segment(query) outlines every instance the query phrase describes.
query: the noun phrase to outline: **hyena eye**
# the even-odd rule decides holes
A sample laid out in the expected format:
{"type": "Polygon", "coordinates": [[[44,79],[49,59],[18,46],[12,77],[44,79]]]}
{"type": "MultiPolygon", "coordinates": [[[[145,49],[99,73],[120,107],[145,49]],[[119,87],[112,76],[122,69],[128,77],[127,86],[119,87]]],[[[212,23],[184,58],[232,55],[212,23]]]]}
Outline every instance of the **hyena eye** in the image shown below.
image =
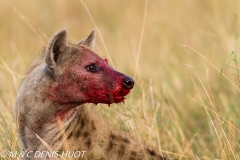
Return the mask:
{"type": "Polygon", "coordinates": [[[96,65],[94,64],[90,64],[92,65],[89,65],[85,67],[88,71],[93,73],[97,72],[98,69],[96,65]]]}

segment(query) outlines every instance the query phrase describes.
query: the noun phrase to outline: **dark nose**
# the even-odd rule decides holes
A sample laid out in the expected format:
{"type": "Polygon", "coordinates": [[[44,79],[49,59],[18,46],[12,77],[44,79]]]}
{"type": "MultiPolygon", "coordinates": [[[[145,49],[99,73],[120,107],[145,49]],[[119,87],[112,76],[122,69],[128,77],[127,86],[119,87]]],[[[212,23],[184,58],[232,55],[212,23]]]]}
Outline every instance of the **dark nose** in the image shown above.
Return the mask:
{"type": "Polygon", "coordinates": [[[125,89],[132,89],[134,85],[134,81],[131,77],[125,76],[122,78],[122,82],[123,84],[125,89]]]}

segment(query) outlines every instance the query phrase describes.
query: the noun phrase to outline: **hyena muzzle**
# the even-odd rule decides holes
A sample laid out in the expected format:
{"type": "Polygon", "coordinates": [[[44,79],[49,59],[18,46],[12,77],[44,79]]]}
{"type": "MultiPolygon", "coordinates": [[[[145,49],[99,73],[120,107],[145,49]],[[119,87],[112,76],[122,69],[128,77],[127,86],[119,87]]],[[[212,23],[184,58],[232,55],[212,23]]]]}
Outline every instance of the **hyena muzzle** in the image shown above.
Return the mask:
{"type": "Polygon", "coordinates": [[[23,150],[26,153],[23,159],[60,159],[62,153],[66,151],[87,151],[80,157],[71,157],[78,159],[135,159],[167,159],[158,152],[125,135],[107,125],[104,121],[99,119],[92,109],[82,104],[87,103],[92,103],[96,104],[100,103],[109,104],[123,102],[126,96],[134,86],[134,79],[119,72],[110,67],[107,60],[100,57],[92,51],[94,45],[95,35],[95,31],[92,31],[88,37],[75,44],[67,42],[67,34],[66,30],[61,30],[52,37],[44,50],[43,54],[34,61],[21,84],[17,97],[15,105],[15,110],[19,133],[20,138],[23,150]],[[46,154],[39,156],[42,153],[46,154]]]}

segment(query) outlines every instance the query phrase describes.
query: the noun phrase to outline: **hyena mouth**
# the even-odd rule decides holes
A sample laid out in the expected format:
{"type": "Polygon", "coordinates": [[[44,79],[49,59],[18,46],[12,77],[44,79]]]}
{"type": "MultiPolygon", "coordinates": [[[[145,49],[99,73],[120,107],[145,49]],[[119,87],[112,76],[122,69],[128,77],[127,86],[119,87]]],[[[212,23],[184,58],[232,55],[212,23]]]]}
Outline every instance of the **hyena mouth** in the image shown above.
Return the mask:
{"type": "Polygon", "coordinates": [[[125,96],[131,91],[129,90],[127,91],[126,89],[124,92],[116,93],[117,92],[113,93],[100,95],[102,96],[98,98],[102,99],[99,101],[102,101],[102,103],[109,104],[115,103],[119,103],[124,102],[125,98],[126,100],[125,96]]]}
{"type": "Polygon", "coordinates": [[[113,96],[115,97],[110,97],[110,101],[113,101],[113,103],[117,103],[124,102],[125,98],[126,100],[125,96],[113,96]]]}
{"type": "MultiPolygon", "coordinates": [[[[125,75],[122,78],[121,76],[121,80],[120,84],[117,85],[118,87],[115,86],[113,90],[108,90],[110,91],[109,94],[110,104],[113,103],[117,103],[124,102],[125,98],[126,99],[125,97],[130,91],[133,87],[134,85],[134,80],[132,78],[125,75]]],[[[115,84],[113,83],[112,83],[113,85],[115,84]]]]}
{"type": "Polygon", "coordinates": [[[131,91],[129,90],[124,90],[124,92],[121,92],[121,93],[110,96],[109,97],[111,103],[117,103],[124,102],[125,98],[126,100],[125,96],[131,91]]]}

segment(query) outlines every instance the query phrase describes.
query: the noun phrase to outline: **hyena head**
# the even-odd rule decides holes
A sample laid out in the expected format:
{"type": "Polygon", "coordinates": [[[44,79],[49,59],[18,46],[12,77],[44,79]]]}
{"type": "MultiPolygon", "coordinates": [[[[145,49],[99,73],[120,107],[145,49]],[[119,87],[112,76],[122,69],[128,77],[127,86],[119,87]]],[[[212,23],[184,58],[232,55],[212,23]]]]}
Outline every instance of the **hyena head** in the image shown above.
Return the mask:
{"type": "Polygon", "coordinates": [[[76,44],[72,44],[67,42],[67,34],[66,30],[62,30],[54,35],[49,42],[47,46],[45,56],[45,60],[47,71],[52,81],[50,86],[48,89],[47,99],[49,99],[57,103],[67,103],[65,104],[73,103],[71,104],[78,103],[102,103],[106,104],[117,103],[124,101],[125,97],[130,91],[134,87],[134,82],[132,78],[121,73],[117,71],[110,67],[107,60],[100,57],[92,51],[94,43],[95,37],[95,31],[93,30],[89,35],[89,36],[76,44]]]}

